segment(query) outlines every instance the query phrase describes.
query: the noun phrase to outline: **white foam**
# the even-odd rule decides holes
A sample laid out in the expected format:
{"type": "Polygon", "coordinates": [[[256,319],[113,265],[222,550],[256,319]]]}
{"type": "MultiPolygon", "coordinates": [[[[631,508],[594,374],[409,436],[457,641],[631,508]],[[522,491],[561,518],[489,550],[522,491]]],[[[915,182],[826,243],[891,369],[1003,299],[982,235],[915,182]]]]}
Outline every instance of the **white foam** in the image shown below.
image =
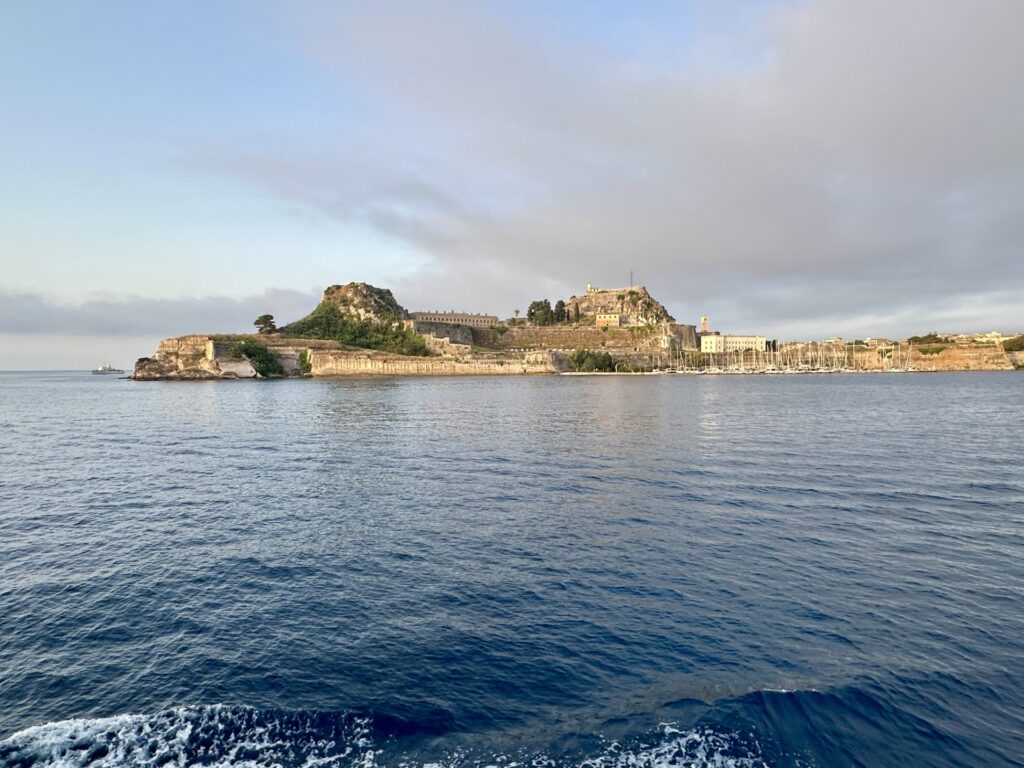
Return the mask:
{"type": "MultiPolygon", "coordinates": [[[[339,718],[336,729],[329,733],[316,732],[320,720],[263,715],[252,709],[218,705],[207,707],[181,707],[151,715],[126,715],[94,719],[74,719],[30,727],[0,741],[0,765],[22,765],[37,768],[155,768],[199,764],[216,768],[378,768],[379,751],[370,738],[369,720],[339,718]]],[[[535,754],[519,762],[510,762],[507,754],[483,756],[454,752],[437,762],[395,761],[402,768],[462,768],[466,766],[555,768],[758,768],[766,765],[755,746],[742,745],[738,737],[707,728],[683,729],[664,723],[647,743],[625,746],[615,741],[596,756],[566,760],[535,754]]]]}
{"type": "Polygon", "coordinates": [[[702,768],[706,766],[716,768],[760,768],[767,765],[759,755],[756,746],[741,746],[736,736],[723,734],[708,728],[697,728],[690,730],[679,730],[674,724],[664,723],[661,727],[661,739],[652,744],[642,744],[636,747],[626,748],[617,743],[610,745],[603,755],[582,762],[579,768],[702,768]]]}
{"type": "Polygon", "coordinates": [[[263,768],[273,766],[349,766],[361,768],[375,768],[375,752],[368,747],[368,720],[351,719],[342,728],[343,744],[336,743],[337,732],[319,739],[300,723],[290,734],[291,723],[270,718],[265,724],[254,709],[214,705],[207,707],[181,707],[150,715],[125,715],[94,719],[73,719],[31,727],[18,732],[0,742],[0,765],[26,765],[42,768],[104,768],[182,766],[195,762],[214,768],[263,768]]]}

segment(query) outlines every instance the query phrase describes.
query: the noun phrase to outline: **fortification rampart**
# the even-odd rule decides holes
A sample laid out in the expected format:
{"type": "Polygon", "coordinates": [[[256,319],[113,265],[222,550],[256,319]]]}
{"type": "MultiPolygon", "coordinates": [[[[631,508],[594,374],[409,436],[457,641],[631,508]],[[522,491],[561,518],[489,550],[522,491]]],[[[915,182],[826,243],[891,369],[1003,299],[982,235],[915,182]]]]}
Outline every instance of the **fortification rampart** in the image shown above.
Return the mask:
{"type": "Polygon", "coordinates": [[[192,358],[199,359],[207,356],[210,337],[205,335],[191,335],[181,337],[165,339],[159,343],[156,355],[176,356],[182,358],[192,358]]]}
{"type": "Polygon", "coordinates": [[[483,347],[502,350],[529,350],[552,349],[560,350],[591,349],[623,354],[660,352],[675,349],[696,349],[696,334],[693,326],[670,324],[663,325],[628,328],[607,328],[559,326],[512,326],[502,333],[495,329],[471,329],[474,343],[483,347]]]}
{"type": "Polygon", "coordinates": [[[412,319],[405,322],[406,326],[418,334],[439,339],[448,339],[452,344],[470,345],[474,343],[473,329],[468,326],[436,322],[430,322],[412,319]]]}
{"type": "Polygon", "coordinates": [[[451,357],[464,357],[472,354],[472,349],[471,345],[454,343],[448,338],[425,335],[423,337],[428,350],[433,354],[451,357]]]}
{"type": "MultiPolygon", "coordinates": [[[[309,342],[314,340],[289,340],[285,343],[281,343],[284,339],[274,339],[274,343],[265,344],[284,369],[287,374],[292,375],[300,373],[300,355],[311,348],[309,342]]],[[[231,356],[231,348],[236,342],[232,341],[212,339],[207,346],[207,360],[215,363],[222,372],[235,369],[231,362],[238,360],[231,356]]],[[[330,342],[331,347],[338,347],[336,343],[330,342]]],[[[261,343],[265,343],[266,337],[261,337],[261,343]]],[[[239,379],[247,376],[239,375],[239,379]]]]}
{"type": "Polygon", "coordinates": [[[198,379],[253,378],[257,373],[245,358],[231,357],[231,348],[235,343],[245,340],[254,340],[268,347],[281,364],[287,374],[293,375],[300,372],[299,358],[302,353],[312,348],[329,349],[340,349],[338,342],[326,340],[299,340],[276,336],[246,335],[193,335],[162,340],[153,357],[138,359],[132,377],[141,380],[172,379],[198,379]]]}
{"type": "Polygon", "coordinates": [[[567,370],[568,365],[564,357],[547,353],[533,353],[520,356],[486,356],[463,359],[436,357],[421,358],[397,356],[380,353],[320,350],[310,352],[311,375],[320,377],[335,376],[386,376],[390,375],[417,376],[502,375],[547,374],[567,370]]]}
{"type": "Polygon", "coordinates": [[[557,373],[569,369],[567,355],[546,351],[519,353],[473,353],[468,346],[453,344],[447,339],[433,339],[444,346],[448,354],[423,357],[402,356],[383,352],[345,348],[333,341],[250,336],[193,336],[163,340],[153,358],[142,358],[137,362],[133,376],[139,380],[188,380],[254,378],[257,374],[247,359],[231,357],[231,346],[244,339],[254,339],[266,345],[290,376],[301,373],[299,359],[305,352],[309,365],[307,372],[313,376],[391,375],[445,376],[452,375],[512,375],[557,373]]]}

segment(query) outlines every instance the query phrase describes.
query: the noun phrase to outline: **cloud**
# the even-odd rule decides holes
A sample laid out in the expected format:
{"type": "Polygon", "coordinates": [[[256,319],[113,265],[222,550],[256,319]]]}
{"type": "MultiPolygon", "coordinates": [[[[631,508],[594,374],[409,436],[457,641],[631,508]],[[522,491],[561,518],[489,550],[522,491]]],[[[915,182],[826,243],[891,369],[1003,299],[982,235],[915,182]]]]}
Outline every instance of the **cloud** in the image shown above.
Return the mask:
{"type": "MultiPolygon", "coordinates": [[[[424,270],[394,287],[405,303],[418,306],[448,305],[507,312],[535,297],[579,291],[584,283],[623,285],[631,268],[681,318],[711,311],[756,328],[811,328],[817,323],[886,316],[913,324],[916,311],[934,313],[1019,284],[1024,273],[1024,103],[1018,92],[1024,57],[1017,35],[1024,22],[1024,5],[1016,0],[936,3],[826,0],[769,7],[739,30],[726,26],[717,37],[683,45],[674,60],[662,46],[655,61],[629,56],[505,7],[468,3],[305,6],[293,23],[298,47],[346,87],[368,94],[364,119],[329,141],[241,140],[233,147],[209,146],[190,160],[208,172],[235,177],[339,219],[367,224],[428,254],[424,270]],[[744,58],[734,49],[736,39],[750,40],[752,54],[744,58]]],[[[1006,324],[1024,324],[1024,304],[1010,302],[1006,324]]]]}
{"type": "MultiPolygon", "coordinates": [[[[242,298],[215,297],[192,299],[154,299],[139,297],[97,297],[75,304],[59,303],[36,293],[0,291],[0,334],[14,336],[26,334],[89,337],[167,337],[192,333],[235,332],[253,332],[252,321],[260,314],[270,312],[282,323],[297,319],[310,311],[319,300],[319,293],[283,290],[272,290],[242,298]]],[[[140,355],[152,350],[139,350],[140,355]]]]}

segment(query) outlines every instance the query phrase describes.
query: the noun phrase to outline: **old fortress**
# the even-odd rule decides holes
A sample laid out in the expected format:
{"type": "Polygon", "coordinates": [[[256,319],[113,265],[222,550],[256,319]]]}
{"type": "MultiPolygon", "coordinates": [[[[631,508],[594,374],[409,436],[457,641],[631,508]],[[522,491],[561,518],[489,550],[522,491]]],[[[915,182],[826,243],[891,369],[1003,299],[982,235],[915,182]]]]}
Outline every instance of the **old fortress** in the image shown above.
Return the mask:
{"type": "Polygon", "coordinates": [[[778,343],[760,335],[734,335],[711,330],[707,316],[701,317],[699,327],[679,322],[641,285],[606,290],[589,284],[583,292],[552,304],[546,299],[532,302],[527,313],[502,320],[495,315],[445,311],[406,311],[389,290],[361,283],[328,286],[319,304],[308,316],[279,328],[271,327],[256,334],[220,334],[183,336],[164,340],[153,356],[138,359],[133,375],[136,380],[253,378],[271,376],[425,375],[513,375],[581,372],[778,373],[949,370],[1008,370],[1024,366],[1024,352],[984,339],[931,335],[923,340],[900,342],[878,339],[778,343]]]}
{"type": "MultiPolygon", "coordinates": [[[[717,354],[750,350],[764,352],[772,345],[764,336],[726,334],[709,330],[708,316],[701,316],[699,331],[696,327],[676,324],[661,304],[653,299],[644,286],[603,290],[588,283],[584,293],[565,302],[566,316],[561,322],[578,330],[582,327],[609,328],[644,328],[675,324],[678,330],[673,334],[678,342],[675,346],[671,342],[663,343],[664,348],[676,346],[683,350],[717,354]]],[[[518,326],[518,318],[510,318],[503,327],[498,316],[447,311],[421,312],[409,312],[409,317],[417,329],[425,329],[432,324],[460,326],[476,329],[518,326]]]]}

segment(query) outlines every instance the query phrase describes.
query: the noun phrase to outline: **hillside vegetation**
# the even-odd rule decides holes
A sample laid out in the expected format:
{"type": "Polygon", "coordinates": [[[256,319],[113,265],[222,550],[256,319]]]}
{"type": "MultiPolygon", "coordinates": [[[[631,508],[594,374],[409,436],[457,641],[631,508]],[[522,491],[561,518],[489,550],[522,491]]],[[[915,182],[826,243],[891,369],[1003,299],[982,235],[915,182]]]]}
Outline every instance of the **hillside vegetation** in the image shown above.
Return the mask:
{"type": "Polygon", "coordinates": [[[283,366],[264,344],[251,340],[246,340],[235,343],[231,348],[228,354],[233,358],[247,358],[256,372],[262,377],[281,376],[285,374],[283,366]]]}
{"type": "Polygon", "coordinates": [[[312,313],[300,320],[287,325],[279,330],[282,335],[295,337],[333,340],[345,345],[390,352],[397,354],[423,356],[429,354],[425,341],[422,337],[399,324],[399,319],[385,316],[361,319],[357,315],[343,311],[336,303],[322,302],[312,313]]]}
{"type": "Polygon", "coordinates": [[[1003,343],[1003,349],[1007,352],[1024,352],[1024,335],[1021,335],[1008,340],[1003,343]]]}
{"type": "Polygon", "coordinates": [[[590,350],[578,349],[569,354],[569,360],[575,372],[611,372],[615,370],[615,364],[610,354],[606,352],[601,352],[590,350]]]}

